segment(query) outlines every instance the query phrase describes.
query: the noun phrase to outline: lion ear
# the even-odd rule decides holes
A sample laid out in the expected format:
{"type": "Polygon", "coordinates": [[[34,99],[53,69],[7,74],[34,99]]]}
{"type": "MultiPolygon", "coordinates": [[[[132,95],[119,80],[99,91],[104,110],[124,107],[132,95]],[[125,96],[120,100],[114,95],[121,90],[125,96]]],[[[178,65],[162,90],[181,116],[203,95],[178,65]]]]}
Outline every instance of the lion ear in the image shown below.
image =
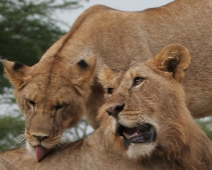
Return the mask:
{"type": "Polygon", "coordinates": [[[116,72],[114,71],[106,65],[104,64],[98,75],[99,82],[104,86],[108,86],[106,85],[113,79],[116,74],[116,72]]]}
{"type": "Polygon", "coordinates": [[[88,84],[92,83],[93,77],[94,73],[95,75],[96,63],[96,56],[92,55],[94,56],[91,56],[85,59],[83,59],[77,62],[78,63],[74,66],[79,70],[80,79],[79,77],[78,82],[82,83],[85,82],[90,83],[88,84]]]}
{"type": "Polygon", "coordinates": [[[2,62],[4,67],[4,71],[5,71],[7,77],[11,83],[15,88],[19,88],[25,84],[26,80],[26,76],[30,69],[31,68],[19,62],[15,61],[15,62],[4,60],[2,62]]]}
{"type": "Polygon", "coordinates": [[[171,44],[162,49],[156,56],[153,60],[154,65],[160,70],[162,71],[169,72],[171,73],[173,78],[178,81],[180,82],[184,77],[186,71],[190,63],[190,55],[188,50],[184,46],[177,44],[171,44]]]}

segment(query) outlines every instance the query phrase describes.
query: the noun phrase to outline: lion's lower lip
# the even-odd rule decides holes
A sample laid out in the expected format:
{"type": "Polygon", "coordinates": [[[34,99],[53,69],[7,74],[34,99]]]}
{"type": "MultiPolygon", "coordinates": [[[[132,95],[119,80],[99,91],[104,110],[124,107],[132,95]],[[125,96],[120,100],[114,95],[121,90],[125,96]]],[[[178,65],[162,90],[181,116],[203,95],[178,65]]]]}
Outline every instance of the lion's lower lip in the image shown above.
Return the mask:
{"type": "Polygon", "coordinates": [[[135,128],[131,128],[125,127],[121,125],[120,126],[118,129],[120,135],[124,137],[126,147],[127,145],[128,147],[130,143],[150,143],[154,141],[155,141],[156,137],[156,133],[153,126],[151,124],[145,123],[147,124],[140,125],[140,126],[135,128]]]}

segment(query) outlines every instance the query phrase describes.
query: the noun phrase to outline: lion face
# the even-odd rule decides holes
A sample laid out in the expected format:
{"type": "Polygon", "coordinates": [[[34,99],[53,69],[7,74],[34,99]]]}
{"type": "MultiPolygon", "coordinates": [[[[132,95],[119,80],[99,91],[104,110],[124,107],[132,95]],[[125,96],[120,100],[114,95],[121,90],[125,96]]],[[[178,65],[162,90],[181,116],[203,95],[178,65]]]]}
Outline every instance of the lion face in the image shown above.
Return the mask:
{"type": "Polygon", "coordinates": [[[184,92],[179,82],[181,81],[184,75],[184,72],[187,68],[190,62],[190,57],[187,49],[179,45],[170,45],[162,50],[155,58],[144,62],[135,64],[126,71],[122,73],[122,75],[117,77],[116,82],[113,78],[114,86],[108,86],[105,79],[108,73],[111,75],[111,70],[108,68],[104,68],[102,73],[100,73],[101,77],[99,75],[100,81],[104,83],[103,86],[114,90],[112,91],[107,89],[105,90],[111,93],[107,95],[107,101],[104,107],[108,115],[114,118],[112,121],[114,134],[123,138],[124,143],[128,157],[136,159],[143,157],[150,156],[159,145],[167,145],[166,140],[175,134],[179,133],[179,129],[173,125],[173,121],[181,120],[176,108],[181,107],[186,109],[184,99],[184,92]],[[171,130],[168,128],[174,128],[171,130]]]}
{"type": "Polygon", "coordinates": [[[52,59],[43,60],[31,67],[15,62],[4,61],[4,65],[6,73],[11,82],[15,86],[14,92],[16,99],[21,111],[24,115],[26,121],[25,136],[27,140],[27,146],[29,151],[36,155],[38,161],[51,149],[60,142],[61,135],[66,128],[71,127],[78,123],[85,111],[86,101],[90,93],[90,86],[92,79],[95,66],[95,57],[91,56],[85,60],[80,61],[76,64],[72,64],[64,66],[64,61],[59,61],[54,65],[55,61],[52,59]],[[72,75],[68,73],[76,73],[72,75]]]}

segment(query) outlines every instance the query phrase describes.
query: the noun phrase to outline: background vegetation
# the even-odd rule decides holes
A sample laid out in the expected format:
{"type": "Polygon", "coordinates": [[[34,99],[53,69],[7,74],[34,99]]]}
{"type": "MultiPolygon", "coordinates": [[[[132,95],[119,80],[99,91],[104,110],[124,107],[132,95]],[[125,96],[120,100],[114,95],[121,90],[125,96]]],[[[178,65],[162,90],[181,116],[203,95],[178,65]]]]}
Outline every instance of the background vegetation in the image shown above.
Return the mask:
{"type": "MultiPolygon", "coordinates": [[[[3,67],[1,63],[1,59],[5,59],[22,62],[30,66],[36,63],[45,51],[58,39],[66,32],[60,28],[58,23],[66,25],[53,17],[55,12],[59,10],[73,10],[81,7],[81,1],[79,0],[28,0],[0,0],[0,114],[0,152],[17,147],[24,146],[24,140],[23,134],[24,130],[24,120],[15,102],[14,96],[12,94],[12,88],[3,73],[3,67]]],[[[63,140],[65,141],[76,140],[86,136],[92,129],[84,120],[73,129],[69,129],[64,133],[63,140]]],[[[197,121],[208,135],[211,140],[212,138],[212,118],[211,117],[203,119],[197,121]]]]}

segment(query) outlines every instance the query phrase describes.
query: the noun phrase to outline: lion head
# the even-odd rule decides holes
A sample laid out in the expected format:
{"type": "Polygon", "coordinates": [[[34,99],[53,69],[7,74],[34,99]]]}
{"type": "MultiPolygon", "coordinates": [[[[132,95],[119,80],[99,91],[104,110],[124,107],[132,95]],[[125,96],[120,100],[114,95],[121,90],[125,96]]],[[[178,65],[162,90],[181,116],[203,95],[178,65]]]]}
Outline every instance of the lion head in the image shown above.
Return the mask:
{"type": "Polygon", "coordinates": [[[66,128],[74,126],[82,117],[85,111],[86,100],[90,93],[90,85],[92,82],[96,60],[95,56],[91,56],[74,64],[68,63],[65,58],[56,61],[54,57],[47,58],[42,60],[37,64],[31,67],[30,67],[18,62],[12,62],[4,60],[3,63],[7,77],[14,87],[14,92],[16,99],[21,111],[24,115],[26,121],[25,136],[27,140],[27,149],[36,155],[38,161],[52,148],[59,143],[62,133],[66,128]]]}
{"type": "Polygon", "coordinates": [[[112,130],[116,137],[113,138],[118,146],[129,158],[141,160],[158,160],[165,161],[168,168],[189,169],[196,169],[200,168],[207,169],[212,166],[212,155],[210,142],[204,133],[194,122],[185,104],[185,95],[181,83],[184,77],[185,71],[190,63],[190,56],[188,50],[184,47],[180,45],[169,45],[156,55],[156,57],[143,62],[134,64],[126,70],[120,72],[119,75],[113,73],[106,65],[103,70],[99,75],[99,79],[105,88],[107,93],[106,97],[107,101],[103,108],[98,117],[102,123],[107,122],[101,120],[106,118],[105,111],[111,117],[109,123],[113,123],[112,130]],[[204,152],[209,149],[208,153],[204,152]]]}

